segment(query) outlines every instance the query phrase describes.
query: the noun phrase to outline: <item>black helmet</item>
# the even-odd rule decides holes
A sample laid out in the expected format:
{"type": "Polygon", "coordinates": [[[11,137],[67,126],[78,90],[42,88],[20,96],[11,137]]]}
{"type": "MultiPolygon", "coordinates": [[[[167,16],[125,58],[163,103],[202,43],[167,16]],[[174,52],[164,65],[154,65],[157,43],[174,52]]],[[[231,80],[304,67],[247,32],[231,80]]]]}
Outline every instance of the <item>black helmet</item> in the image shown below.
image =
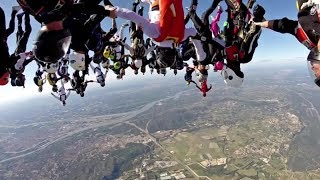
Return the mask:
{"type": "Polygon", "coordinates": [[[171,67],[174,63],[175,65],[176,57],[176,49],[175,49],[168,47],[157,47],[156,52],[156,61],[157,63],[160,68],[164,68],[171,67]]]}
{"type": "Polygon", "coordinates": [[[69,48],[71,41],[71,34],[69,30],[65,29],[61,30],[57,30],[51,31],[40,30],[36,39],[34,43],[33,52],[33,53],[37,59],[38,60],[44,62],[51,63],[55,63],[64,56],[67,52],[69,48]]]}
{"type": "Polygon", "coordinates": [[[253,9],[253,13],[254,17],[262,20],[265,14],[265,9],[261,6],[257,4],[253,9]]]}

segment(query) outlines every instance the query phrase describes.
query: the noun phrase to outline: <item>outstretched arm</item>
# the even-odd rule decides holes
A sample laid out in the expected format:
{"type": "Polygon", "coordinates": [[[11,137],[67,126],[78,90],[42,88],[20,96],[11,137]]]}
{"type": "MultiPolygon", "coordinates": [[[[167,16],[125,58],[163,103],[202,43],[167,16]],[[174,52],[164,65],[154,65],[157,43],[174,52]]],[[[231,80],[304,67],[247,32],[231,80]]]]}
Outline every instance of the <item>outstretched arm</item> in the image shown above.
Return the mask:
{"type": "Polygon", "coordinates": [[[285,17],[286,18],[271,20],[260,22],[255,22],[255,24],[262,27],[267,28],[280,33],[287,33],[291,34],[295,36],[295,31],[298,26],[298,21],[291,20],[285,17]]]}
{"type": "Polygon", "coordinates": [[[212,89],[212,85],[210,83],[210,88],[206,91],[208,92],[212,89]]]}

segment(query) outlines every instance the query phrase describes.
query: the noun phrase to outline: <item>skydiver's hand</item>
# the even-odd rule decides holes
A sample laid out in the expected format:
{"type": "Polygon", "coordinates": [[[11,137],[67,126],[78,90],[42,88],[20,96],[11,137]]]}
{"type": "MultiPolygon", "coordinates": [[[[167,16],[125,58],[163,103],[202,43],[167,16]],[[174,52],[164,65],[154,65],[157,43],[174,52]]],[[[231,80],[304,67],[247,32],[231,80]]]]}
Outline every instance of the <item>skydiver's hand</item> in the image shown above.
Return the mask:
{"type": "Polygon", "coordinates": [[[116,8],[108,5],[104,7],[106,8],[105,9],[109,11],[110,12],[109,17],[113,19],[117,18],[116,13],[116,8]]]}
{"type": "Polygon", "coordinates": [[[254,22],[253,20],[254,25],[263,27],[263,26],[262,22],[254,22]]]}

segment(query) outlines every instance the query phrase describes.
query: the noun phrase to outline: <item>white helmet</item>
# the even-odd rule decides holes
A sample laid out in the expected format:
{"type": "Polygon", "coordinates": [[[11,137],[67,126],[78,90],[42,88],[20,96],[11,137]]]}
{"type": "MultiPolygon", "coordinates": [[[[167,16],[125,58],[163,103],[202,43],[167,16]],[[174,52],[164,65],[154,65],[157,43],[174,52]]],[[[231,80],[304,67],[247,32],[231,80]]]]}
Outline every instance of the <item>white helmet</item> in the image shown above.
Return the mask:
{"type": "Polygon", "coordinates": [[[85,54],[75,52],[71,52],[73,53],[70,53],[69,58],[70,66],[75,70],[81,71],[85,70],[85,54]]]}
{"type": "Polygon", "coordinates": [[[46,63],[44,68],[47,73],[52,74],[57,72],[59,67],[59,64],[57,63],[46,63]]]}
{"type": "Polygon", "coordinates": [[[140,59],[136,59],[134,62],[135,67],[139,69],[142,65],[142,60],[140,59]]]}
{"type": "Polygon", "coordinates": [[[311,77],[316,85],[320,87],[320,54],[316,52],[312,51],[310,51],[310,52],[307,59],[307,64],[308,70],[309,72],[311,77]]]}
{"type": "Polygon", "coordinates": [[[229,86],[238,88],[239,87],[242,85],[244,78],[243,74],[242,77],[238,76],[235,72],[226,65],[224,65],[223,70],[222,68],[221,74],[224,79],[224,82],[229,86]]]}

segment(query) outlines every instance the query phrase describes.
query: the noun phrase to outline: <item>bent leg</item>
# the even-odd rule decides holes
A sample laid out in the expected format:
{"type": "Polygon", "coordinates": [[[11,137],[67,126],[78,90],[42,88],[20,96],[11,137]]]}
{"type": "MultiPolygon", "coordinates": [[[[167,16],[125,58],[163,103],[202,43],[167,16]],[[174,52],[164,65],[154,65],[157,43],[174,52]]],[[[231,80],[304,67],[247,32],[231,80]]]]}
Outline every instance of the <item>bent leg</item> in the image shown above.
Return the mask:
{"type": "Polygon", "coordinates": [[[149,37],[152,38],[158,38],[160,35],[160,31],[159,26],[158,24],[150,23],[149,20],[137,14],[130,10],[123,8],[116,7],[116,15],[121,18],[131,21],[135,22],[137,24],[142,27],[143,32],[149,37]]]}
{"type": "Polygon", "coordinates": [[[15,26],[15,17],[17,13],[16,9],[15,11],[14,9],[11,14],[10,22],[9,23],[9,27],[6,31],[6,36],[8,37],[14,32],[15,26]]]}
{"type": "Polygon", "coordinates": [[[201,18],[203,23],[204,23],[204,25],[209,27],[210,23],[209,24],[209,19],[210,13],[211,15],[216,8],[220,2],[222,0],[213,0],[213,1],[210,7],[203,13],[201,18]]]}

